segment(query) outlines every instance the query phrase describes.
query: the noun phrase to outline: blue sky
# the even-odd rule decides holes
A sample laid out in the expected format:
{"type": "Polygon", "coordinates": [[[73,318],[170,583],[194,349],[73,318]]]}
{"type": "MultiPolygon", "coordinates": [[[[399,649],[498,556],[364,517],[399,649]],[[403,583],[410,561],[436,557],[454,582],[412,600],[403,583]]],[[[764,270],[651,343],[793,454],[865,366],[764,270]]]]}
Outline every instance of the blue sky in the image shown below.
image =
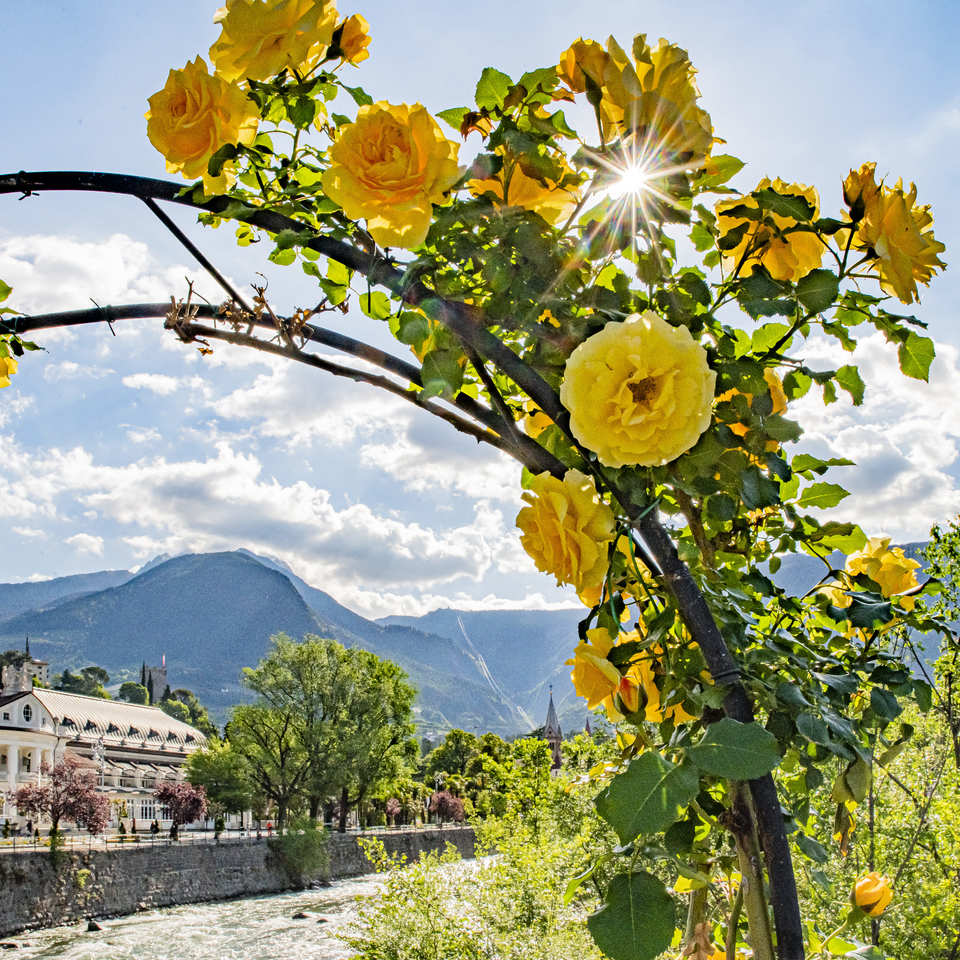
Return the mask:
{"type": "MultiPolygon", "coordinates": [[[[162,335],[157,322],[118,326],[115,339],[106,328],[50,333],[0,397],[0,515],[5,525],[0,581],[136,565],[158,553],[244,547],[281,557],[310,581],[364,614],[418,613],[435,606],[545,605],[571,602],[521,553],[512,522],[518,506],[517,470],[395,400],[221,347],[208,359],[162,335]]],[[[636,2],[553,3],[492,0],[471,9],[432,2],[378,2],[341,9],[365,14],[372,27],[371,58],[351,73],[377,98],[426,104],[432,111],[466,104],[482,67],[492,64],[513,74],[552,62],[576,36],[665,36],[689,50],[716,133],[749,164],[736,183],[748,189],[765,174],[816,185],[825,214],[838,211],[841,180],[850,166],[877,159],[880,173],[918,182],[920,202],[931,203],[948,264],[960,246],[960,198],[954,181],[960,134],[960,86],[954,46],[960,19],[952,2],[903,5],[857,2],[796,4],[636,2]]],[[[216,35],[212,5],[196,0],[160,3],[35,1],[7,9],[0,81],[5,92],[2,169],[101,169],[166,177],[162,160],[145,137],[145,100],[163,84],[168,70],[205,51],[216,35]]],[[[902,381],[887,345],[868,337],[857,355],[871,387],[865,407],[798,405],[808,449],[850,452],[860,466],[841,477],[854,493],[843,510],[873,532],[913,540],[960,508],[957,461],[960,327],[955,316],[960,284],[950,272],[934,281],[918,310],[940,347],[929,387],[902,381]]],[[[157,299],[184,293],[184,274],[215,295],[186,254],[138,202],[124,198],[52,195],[22,200],[0,197],[0,277],[14,286],[13,305],[32,311],[157,299]]],[[[305,278],[233,246],[229,230],[201,230],[183,210],[174,217],[241,288],[264,270],[274,302],[283,310],[315,296],[305,278]]],[[[342,327],[357,336],[383,337],[364,317],[351,314],[342,327]]]]}

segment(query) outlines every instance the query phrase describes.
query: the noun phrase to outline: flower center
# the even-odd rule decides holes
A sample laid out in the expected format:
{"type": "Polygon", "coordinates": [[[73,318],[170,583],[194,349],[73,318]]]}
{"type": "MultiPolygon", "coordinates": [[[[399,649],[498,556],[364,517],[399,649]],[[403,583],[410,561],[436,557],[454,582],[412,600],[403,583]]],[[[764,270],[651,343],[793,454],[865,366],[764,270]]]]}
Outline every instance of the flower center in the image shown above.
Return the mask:
{"type": "Polygon", "coordinates": [[[627,385],[635,403],[639,406],[647,407],[655,396],[657,391],[657,382],[655,378],[651,377],[645,377],[637,381],[629,382],[627,385]]]}

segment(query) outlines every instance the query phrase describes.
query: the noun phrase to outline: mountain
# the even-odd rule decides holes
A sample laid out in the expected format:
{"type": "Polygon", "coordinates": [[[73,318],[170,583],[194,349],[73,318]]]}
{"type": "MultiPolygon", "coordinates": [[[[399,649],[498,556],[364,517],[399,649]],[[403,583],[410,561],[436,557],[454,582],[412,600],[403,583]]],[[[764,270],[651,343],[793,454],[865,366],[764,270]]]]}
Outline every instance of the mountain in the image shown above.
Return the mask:
{"type": "Polygon", "coordinates": [[[275,561],[243,551],[225,553],[184,555],[149,563],[136,574],[114,572],[91,576],[73,587],[105,585],[103,589],[78,590],[49,581],[33,609],[24,609],[32,597],[16,593],[27,584],[0,585],[12,587],[10,607],[16,612],[0,619],[0,649],[21,647],[24,635],[30,635],[32,652],[49,661],[54,671],[97,663],[115,675],[135,676],[142,661],[155,663],[165,654],[171,685],[192,688],[218,719],[224,719],[230,706],[249,697],[239,682],[240,667],[254,664],[267,652],[270,636],[282,631],[297,639],[308,633],[331,637],[349,646],[359,646],[400,663],[418,689],[417,716],[424,733],[434,733],[454,726],[512,734],[532,728],[518,705],[522,697],[490,676],[461,641],[403,624],[377,624],[352,612],[275,561]]]}
{"type": "Polygon", "coordinates": [[[67,598],[101,590],[121,584],[130,579],[131,571],[115,570],[68,576],[44,581],[0,584],[0,619],[7,618],[23,612],[50,605],[67,598]]]}

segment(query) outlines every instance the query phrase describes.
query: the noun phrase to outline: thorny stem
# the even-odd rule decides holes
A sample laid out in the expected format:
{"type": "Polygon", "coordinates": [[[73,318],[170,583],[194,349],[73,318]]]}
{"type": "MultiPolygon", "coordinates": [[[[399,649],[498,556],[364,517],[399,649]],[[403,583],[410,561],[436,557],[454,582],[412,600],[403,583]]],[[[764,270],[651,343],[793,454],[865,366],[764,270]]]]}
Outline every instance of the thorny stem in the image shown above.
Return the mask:
{"type": "MultiPolygon", "coordinates": [[[[570,431],[569,416],[556,393],[543,378],[484,326],[482,313],[471,305],[446,300],[417,280],[411,281],[388,260],[329,237],[315,236],[304,245],[364,274],[372,284],[381,284],[409,305],[417,306],[472,346],[479,355],[500,367],[579,448],[570,431]]],[[[692,574],[679,558],[674,542],[653,511],[632,502],[616,485],[607,482],[656,560],[648,564],[655,573],[656,566],[692,636],[699,644],[715,682],[729,687],[723,710],[729,716],[745,724],[754,720],[753,705],[742,683],[740,671],[692,574]]],[[[804,953],[803,934],[794,874],[779,798],[770,774],[749,783],[768,872],[780,960],[802,960],[804,953]]],[[[218,214],[237,202],[225,196],[194,202],[192,190],[171,182],[125,175],[84,172],[21,172],[0,176],[0,192],[27,195],[42,190],[73,190],[120,193],[175,202],[218,214]]],[[[273,234],[287,228],[302,231],[302,224],[271,210],[250,206],[241,219],[273,234]]],[[[562,477],[565,466],[547,453],[554,465],[550,472],[562,477]]],[[[510,454],[527,463],[520,451],[510,448],[510,454]]]]}

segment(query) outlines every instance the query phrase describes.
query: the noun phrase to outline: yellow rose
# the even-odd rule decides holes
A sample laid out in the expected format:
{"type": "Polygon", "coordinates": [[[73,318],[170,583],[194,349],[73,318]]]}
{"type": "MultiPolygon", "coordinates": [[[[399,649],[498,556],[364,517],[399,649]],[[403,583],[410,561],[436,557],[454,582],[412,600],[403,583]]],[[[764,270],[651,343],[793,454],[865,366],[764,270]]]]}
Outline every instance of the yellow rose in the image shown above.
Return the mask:
{"type": "Polygon", "coordinates": [[[627,465],[656,466],[670,462],[692,447],[710,424],[716,376],[708,367],[706,353],[685,327],[673,327],[650,310],[641,315],[634,314],[622,322],[612,322],[580,344],[568,358],[559,397],[571,416],[571,430],[581,444],[596,453],[601,463],[612,468],[627,465]]]}
{"type": "Polygon", "coordinates": [[[10,385],[10,376],[14,375],[18,369],[18,363],[13,357],[5,356],[0,356],[0,389],[10,385]]]}
{"type": "Polygon", "coordinates": [[[632,59],[628,56],[612,37],[608,39],[600,113],[604,136],[608,138],[637,136],[645,152],[657,157],[658,165],[667,166],[681,160],[686,167],[700,167],[711,151],[714,140],[710,115],[696,104],[700,94],[694,80],[695,73],[686,51],[662,39],[655,50],[651,50],[644,34],[634,38],[632,59]]]}
{"type": "MultiPolygon", "coordinates": [[[[543,182],[525,173],[519,162],[507,155],[503,149],[498,149],[498,153],[505,157],[505,164],[497,176],[486,179],[471,179],[465,184],[475,197],[489,192],[494,194],[503,206],[517,206],[537,213],[550,224],[555,225],[568,217],[579,202],[579,192],[576,187],[562,186],[557,181],[549,180],[543,182]],[[504,200],[504,180],[507,184],[507,194],[504,200]]],[[[563,158],[558,156],[563,169],[562,181],[574,173],[563,158]]]]}
{"type": "MultiPolygon", "coordinates": [[[[775,280],[795,282],[821,265],[825,249],[820,239],[812,232],[803,231],[784,234],[778,232],[796,226],[797,222],[794,218],[766,212],[766,217],[772,220],[778,229],[748,218],[729,214],[730,209],[741,206],[759,209],[755,198],[747,196],[719,201],[715,206],[721,238],[743,224],[750,224],[740,243],[735,247],[723,252],[725,266],[731,270],[758,262],[764,266],[775,280]]],[[[814,206],[814,217],[818,216],[819,200],[815,189],[801,184],[787,184],[782,180],[765,178],[757,185],[756,191],[771,188],[781,194],[802,196],[814,206]]]]}
{"type": "Polygon", "coordinates": [[[567,471],[562,481],[544,472],[533,478],[530,488],[522,494],[527,506],[521,509],[515,521],[522,532],[521,542],[539,570],[554,575],[559,583],[572,584],[579,592],[602,585],[607,569],[607,545],[614,535],[614,517],[610,508],[599,499],[593,479],[574,469],[567,471]]]}
{"type": "Polygon", "coordinates": [[[369,33],[369,24],[362,15],[354,14],[346,19],[343,24],[339,44],[339,51],[344,60],[355,65],[369,57],[368,47],[371,41],[369,33]]]}
{"type": "Polygon", "coordinates": [[[878,917],[882,915],[892,901],[893,893],[888,879],[876,872],[871,871],[857,880],[853,888],[852,897],[853,904],[869,916],[878,917]]]}
{"type": "MultiPolygon", "coordinates": [[[[890,548],[890,538],[874,538],[869,539],[864,549],[848,557],[845,568],[850,575],[865,574],[880,586],[882,594],[886,599],[918,587],[918,583],[915,572],[921,565],[918,561],[905,556],[901,547],[890,548]]],[[[912,596],[900,598],[901,604],[908,609],[912,609],[916,600],[912,596]]]]}
{"type": "Polygon", "coordinates": [[[580,93],[586,91],[585,73],[597,88],[601,87],[609,57],[602,45],[594,41],[579,38],[561,56],[556,73],[573,93],[580,93]]]}
{"type": "Polygon", "coordinates": [[[214,22],[221,25],[221,35],[210,49],[210,57],[219,75],[230,82],[246,78],[263,81],[270,79],[285,69],[306,73],[319,63],[333,35],[337,19],[337,11],[332,0],[226,0],[226,5],[215,13],[214,22]]]}
{"type": "Polygon", "coordinates": [[[442,202],[445,194],[460,176],[457,161],[459,145],[446,139],[437,123],[422,105],[392,105],[382,101],[359,108],[355,122],[340,128],[336,141],[329,150],[331,164],[322,177],[323,188],[328,197],[340,204],[350,219],[366,218],[369,231],[378,244],[412,249],[424,242],[433,214],[432,204],[442,202]]]}
{"type": "Polygon", "coordinates": [[[928,285],[934,272],[946,266],[938,256],[946,247],[934,238],[932,227],[933,221],[929,206],[916,206],[917,187],[912,183],[909,193],[905,193],[901,179],[893,189],[875,183],[875,164],[871,163],[851,172],[844,184],[844,198],[855,214],[862,212],[852,246],[875,258],[881,286],[884,290],[897,296],[906,305],[917,299],[917,281],[928,285]]]}
{"type": "Polygon", "coordinates": [[[576,646],[573,659],[566,661],[566,665],[572,665],[571,679],[577,694],[587,700],[587,708],[591,709],[611,697],[621,681],[621,674],[606,657],[614,645],[607,631],[601,628],[595,628],[587,631],[588,642],[581,643],[576,646]]]}
{"type": "Polygon", "coordinates": [[[205,61],[199,56],[180,70],[170,70],[165,87],[148,99],[149,109],[146,114],[148,139],[165,158],[167,171],[181,174],[188,179],[203,178],[204,190],[207,195],[225,191],[234,180],[231,165],[225,165],[220,175],[213,177],[208,174],[208,161],[213,154],[226,144],[250,144],[256,136],[258,117],[257,108],[241,88],[209,73],[205,61]]]}

